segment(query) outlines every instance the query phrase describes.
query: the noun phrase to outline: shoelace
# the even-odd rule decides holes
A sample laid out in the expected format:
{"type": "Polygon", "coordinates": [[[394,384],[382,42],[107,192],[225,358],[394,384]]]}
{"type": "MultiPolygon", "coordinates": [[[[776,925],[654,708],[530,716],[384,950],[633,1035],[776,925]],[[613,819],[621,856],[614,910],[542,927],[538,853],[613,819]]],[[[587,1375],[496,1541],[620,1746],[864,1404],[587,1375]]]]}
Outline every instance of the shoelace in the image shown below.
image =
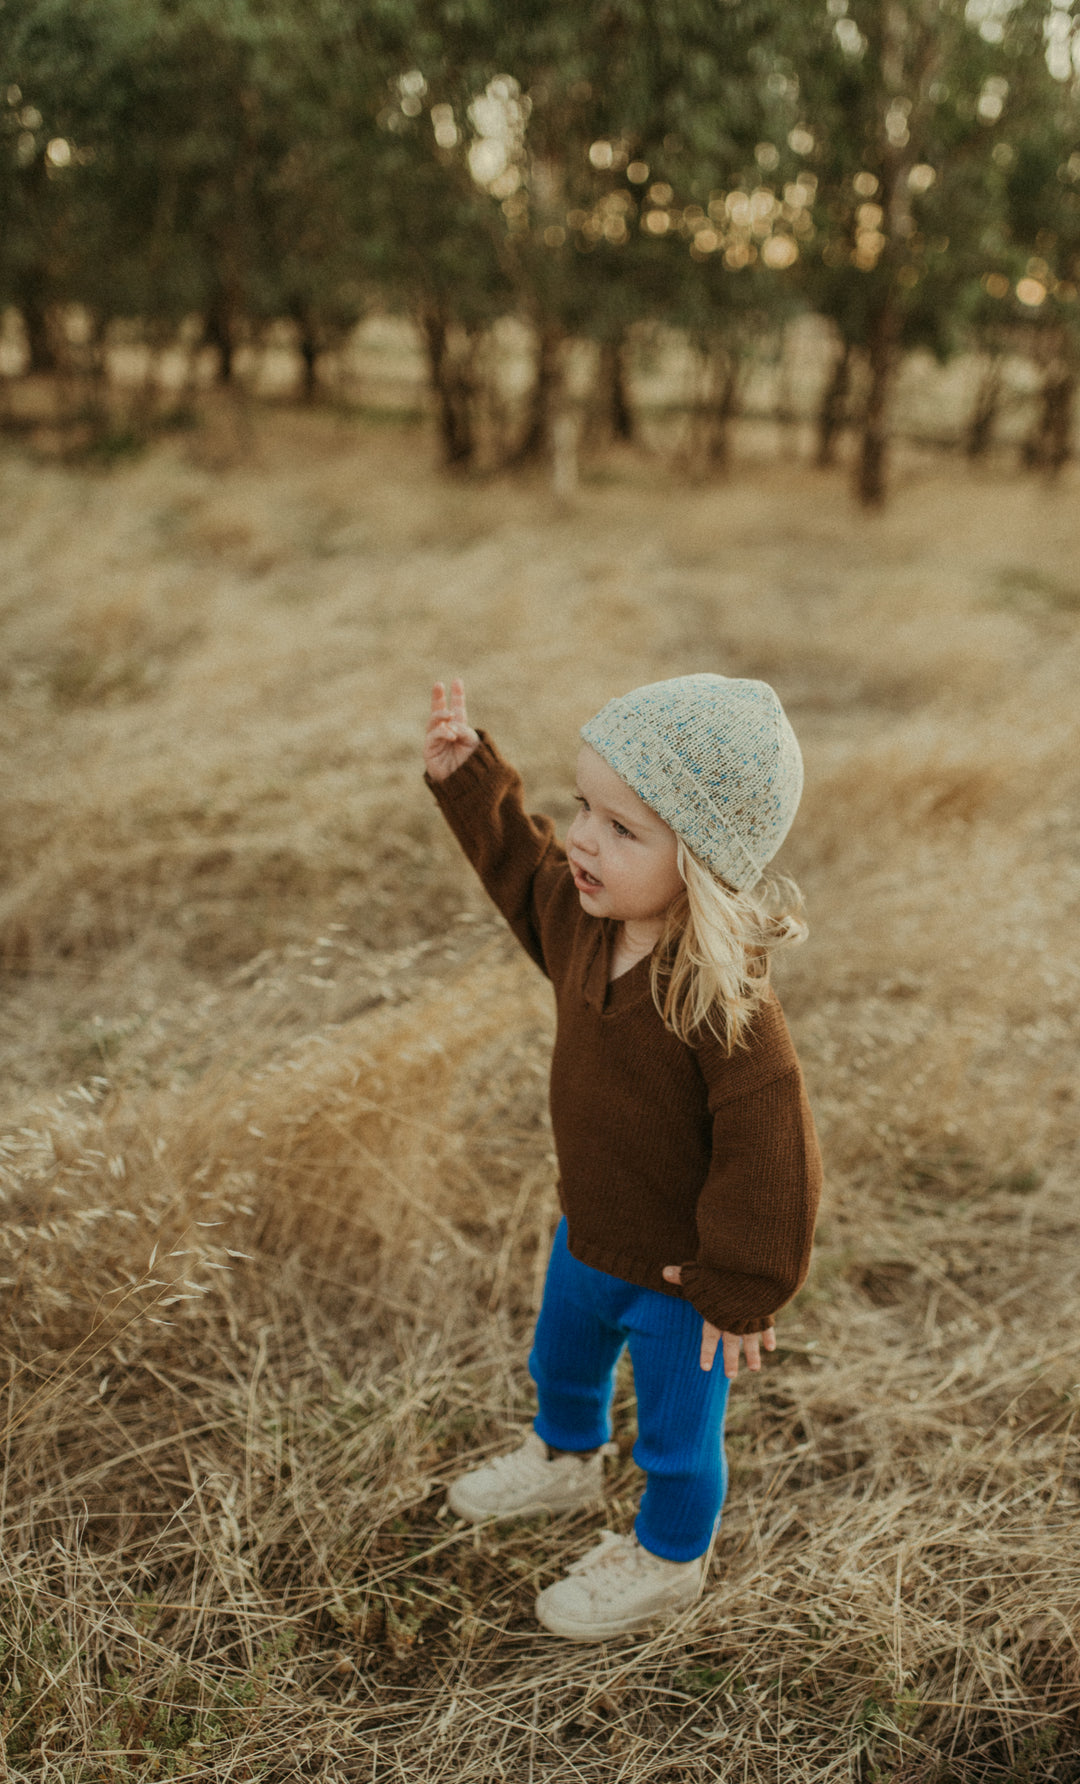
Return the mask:
{"type": "Polygon", "coordinates": [[[567,1567],[567,1574],[598,1571],[602,1568],[609,1569],[614,1565],[622,1567],[633,1566],[643,1552],[634,1538],[620,1535],[609,1530],[602,1530],[598,1545],[567,1567]]]}
{"type": "MultiPolygon", "coordinates": [[[[513,1484],[532,1484],[541,1468],[554,1466],[558,1462],[572,1460],[572,1455],[557,1456],[549,1461],[532,1449],[520,1448],[502,1456],[493,1458],[487,1465],[493,1472],[497,1472],[503,1479],[513,1484]]],[[[597,1453],[601,1457],[618,1455],[618,1446],[612,1442],[603,1444],[597,1453]]]]}
{"type": "Polygon", "coordinates": [[[541,1460],[534,1451],[519,1449],[499,1457],[493,1458],[487,1466],[506,1483],[514,1485],[529,1485],[534,1483],[538,1472],[538,1462],[541,1460]]]}

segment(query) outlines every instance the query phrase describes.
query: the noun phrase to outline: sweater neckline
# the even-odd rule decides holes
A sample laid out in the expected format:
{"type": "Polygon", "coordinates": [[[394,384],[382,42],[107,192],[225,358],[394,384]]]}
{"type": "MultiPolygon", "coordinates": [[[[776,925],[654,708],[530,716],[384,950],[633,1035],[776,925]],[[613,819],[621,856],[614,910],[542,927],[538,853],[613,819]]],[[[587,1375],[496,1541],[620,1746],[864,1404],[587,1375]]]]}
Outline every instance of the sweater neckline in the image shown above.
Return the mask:
{"type": "Polygon", "coordinates": [[[594,935],[584,979],[585,1001],[603,1016],[613,1016],[640,1002],[648,992],[651,954],[644,955],[626,971],[613,980],[608,978],[617,925],[612,919],[593,919],[594,935]]]}

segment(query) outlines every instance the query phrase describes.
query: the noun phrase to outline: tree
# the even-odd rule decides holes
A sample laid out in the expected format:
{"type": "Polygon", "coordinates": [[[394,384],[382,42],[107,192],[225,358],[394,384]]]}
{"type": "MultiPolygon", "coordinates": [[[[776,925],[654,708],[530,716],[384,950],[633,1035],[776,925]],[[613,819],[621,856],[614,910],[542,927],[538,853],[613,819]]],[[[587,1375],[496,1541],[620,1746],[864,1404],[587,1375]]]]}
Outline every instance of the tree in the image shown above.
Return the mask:
{"type": "Polygon", "coordinates": [[[693,0],[615,0],[585,13],[565,1],[516,11],[505,41],[509,61],[527,89],[529,113],[519,189],[502,198],[519,302],[534,324],[539,349],[533,411],[523,446],[542,449],[557,381],[551,369],[559,341],[570,334],[596,342],[600,410],[624,437],[630,426],[625,385],[625,343],[634,324],[661,320],[714,339],[727,294],[723,277],[705,278],[706,249],[693,245],[707,235],[717,242],[706,208],[711,195],[745,161],[761,131],[761,84],[752,58],[772,15],[762,0],[705,14],[693,0]]]}
{"type": "MultiPolygon", "coordinates": [[[[1040,400],[1023,452],[1027,464],[1056,473],[1071,454],[1077,381],[1080,368],[1080,97],[1070,35],[1056,41],[1064,53],[1040,66],[1038,102],[1027,107],[1024,125],[1006,145],[1008,153],[1001,156],[1003,195],[1001,232],[1011,279],[997,272],[984,300],[1008,320],[1013,337],[1024,342],[1041,371],[1040,400]]],[[[1068,23],[1068,14],[1056,11],[1050,22],[1068,23]]]]}
{"type": "Polygon", "coordinates": [[[115,211],[108,189],[111,144],[124,103],[124,58],[141,35],[138,21],[126,25],[116,6],[84,7],[71,0],[12,0],[0,12],[0,63],[9,74],[1,117],[0,195],[5,223],[0,238],[0,301],[16,305],[24,323],[32,372],[54,370],[63,354],[63,337],[57,323],[57,305],[87,300],[108,266],[115,211]]]}
{"type": "Polygon", "coordinates": [[[792,9],[788,24],[806,46],[800,80],[804,117],[796,127],[807,146],[806,164],[814,176],[814,247],[804,259],[804,287],[809,305],[834,322],[839,352],[822,411],[822,457],[827,457],[853,352],[863,357],[866,387],[855,487],[864,504],[884,500],[890,398],[900,354],[919,344],[944,356],[958,341],[951,319],[962,310],[964,292],[986,264],[986,232],[996,217],[992,149],[1001,138],[1015,61],[1031,53],[1044,9],[1024,3],[995,9],[991,30],[983,31],[969,0],[830,0],[827,12],[810,5],[792,9]]]}

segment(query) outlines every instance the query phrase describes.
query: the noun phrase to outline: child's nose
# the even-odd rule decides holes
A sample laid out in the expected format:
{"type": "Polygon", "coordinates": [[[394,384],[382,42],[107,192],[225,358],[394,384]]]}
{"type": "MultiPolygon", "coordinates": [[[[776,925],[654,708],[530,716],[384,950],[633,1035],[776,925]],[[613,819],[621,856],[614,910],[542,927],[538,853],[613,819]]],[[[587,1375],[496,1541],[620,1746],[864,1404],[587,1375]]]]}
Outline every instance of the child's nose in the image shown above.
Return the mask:
{"type": "Polygon", "coordinates": [[[595,852],[595,842],[590,833],[589,820],[589,814],[579,810],[570,827],[568,834],[568,839],[573,841],[575,847],[585,852],[595,852]]]}

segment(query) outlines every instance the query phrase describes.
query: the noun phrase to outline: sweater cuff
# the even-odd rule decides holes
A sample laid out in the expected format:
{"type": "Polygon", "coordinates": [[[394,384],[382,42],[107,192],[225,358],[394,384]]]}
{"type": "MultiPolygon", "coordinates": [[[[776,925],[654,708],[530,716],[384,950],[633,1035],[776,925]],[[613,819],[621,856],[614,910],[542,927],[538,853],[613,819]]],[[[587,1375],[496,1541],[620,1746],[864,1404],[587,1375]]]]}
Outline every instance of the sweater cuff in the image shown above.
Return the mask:
{"type": "Polygon", "coordinates": [[[747,1280],[737,1285],[731,1278],[702,1264],[692,1262],[681,1265],[681,1281],[684,1298],[690,1301],[702,1318],[722,1331],[741,1336],[763,1332],[776,1323],[773,1312],[753,1312],[755,1305],[768,1306],[769,1285],[762,1281],[747,1280]]]}
{"type": "Polygon", "coordinates": [[[452,809],[459,805],[468,805],[474,801],[476,793],[493,774],[505,766],[486,732],[479,730],[480,743],[476,750],[455,770],[443,780],[435,780],[425,771],[423,779],[441,806],[452,809]]]}

